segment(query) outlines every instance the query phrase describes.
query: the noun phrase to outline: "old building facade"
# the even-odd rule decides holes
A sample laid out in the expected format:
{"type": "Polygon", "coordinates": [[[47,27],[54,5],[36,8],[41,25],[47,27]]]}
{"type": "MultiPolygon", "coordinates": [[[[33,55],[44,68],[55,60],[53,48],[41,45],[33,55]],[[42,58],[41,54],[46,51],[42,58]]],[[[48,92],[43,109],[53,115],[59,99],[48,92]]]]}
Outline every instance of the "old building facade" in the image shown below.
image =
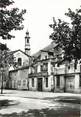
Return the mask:
{"type": "MultiPolygon", "coordinates": [[[[53,43],[51,43],[51,44],[43,49],[37,53],[33,55],[33,60],[31,61],[33,61],[30,66],[29,69],[29,90],[46,91],[54,91],[54,80],[53,69],[56,62],[57,61],[55,57],[57,53],[56,50],[54,52],[54,47],[57,46],[53,43]]],[[[59,50],[59,55],[61,54],[59,50]]]]}
{"type": "Polygon", "coordinates": [[[74,60],[70,62],[66,61],[62,61],[63,55],[63,51],[60,51],[60,49],[57,53],[56,47],[57,46],[52,43],[50,45],[45,48],[34,55],[33,58],[34,58],[32,63],[29,68],[29,76],[28,74],[29,82],[29,90],[38,91],[44,91],[61,92],[77,92],[77,93],[81,92],[81,68],[80,61],[78,61],[75,67],[75,62],[74,60]]]}
{"type": "Polygon", "coordinates": [[[30,57],[31,59],[30,52],[30,44],[29,37],[30,39],[29,34],[29,33],[27,30],[25,38],[25,52],[21,51],[22,50],[18,50],[11,52],[13,53],[16,65],[14,69],[13,65],[9,70],[9,79],[8,83],[9,81],[8,86],[9,84],[8,88],[13,89],[24,89],[28,90],[28,77],[29,67],[30,57]]]}
{"type": "Polygon", "coordinates": [[[41,91],[58,92],[73,92],[80,93],[81,91],[81,63],[79,60],[75,66],[75,62],[73,59],[71,62],[67,61],[63,61],[63,57],[64,53],[61,49],[56,49],[57,45],[53,42],[46,47],[34,54],[35,55],[30,56],[30,45],[29,41],[30,37],[29,36],[29,32],[26,33],[25,42],[25,52],[18,50],[13,52],[15,57],[15,61],[19,64],[16,65],[18,65],[16,69],[10,69],[9,76],[9,88],[16,89],[24,89],[34,91],[41,91]]]}
{"type": "Polygon", "coordinates": [[[28,71],[29,67],[26,66],[26,67],[19,68],[14,70],[11,70],[9,73],[9,88],[12,89],[19,89],[24,90],[22,89],[28,90],[28,71]]]}

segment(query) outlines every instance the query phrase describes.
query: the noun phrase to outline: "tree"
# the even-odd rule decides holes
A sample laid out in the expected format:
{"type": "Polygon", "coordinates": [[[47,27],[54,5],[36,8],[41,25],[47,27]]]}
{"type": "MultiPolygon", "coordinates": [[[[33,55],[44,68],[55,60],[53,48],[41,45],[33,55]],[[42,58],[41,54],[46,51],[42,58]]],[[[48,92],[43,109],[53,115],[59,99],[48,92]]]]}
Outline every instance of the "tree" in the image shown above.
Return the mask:
{"type": "Polygon", "coordinates": [[[9,79],[7,79],[6,78],[9,78],[7,77],[8,75],[8,70],[11,65],[14,65],[15,61],[14,63],[14,57],[12,52],[10,52],[9,47],[8,49],[6,45],[0,43],[0,69],[1,83],[1,95],[3,93],[3,89],[4,75],[6,77],[5,79],[5,81],[9,79]]]}
{"type": "Polygon", "coordinates": [[[75,59],[76,62],[77,60],[81,59],[81,9],[77,9],[74,11],[73,11],[70,9],[68,9],[68,13],[65,13],[65,15],[69,17],[71,22],[69,23],[66,22],[59,19],[58,19],[57,23],[55,19],[53,20],[53,24],[50,25],[50,26],[53,30],[53,32],[50,36],[51,39],[55,41],[55,43],[57,43],[59,47],[61,47],[63,49],[65,53],[64,54],[64,59],[68,59],[70,60],[75,59]]]}
{"type": "Polygon", "coordinates": [[[7,8],[15,2],[11,0],[0,0],[0,35],[2,38],[3,39],[10,39],[16,37],[14,36],[10,33],[12,30],[21,30],[25,27],[22,25],[23,19],[24,21],[23,14],[27,13],[26,12],[26,10],[22,10],[21,13],[18,8],[11,8],[13,9],[7,8]]]}
{"type": "MultiPolygon", "coordinates": [[[[81,10],[80,8],[75,10],[76,11],[73,11],[69,8],[67,13],[64,14],[70,18],[70,23],[68,23],[64,21],[63,21],[60,19],[59,18],[57,22],[54,17],[53,20],[53,24],[48,25],[53,29],[53,31],[50,36],[51,39],[57,44],[57,48],[62,48],[62,49],[64,52],[64,56],[63,60],[67,60],[70,61],[74,59],[75,63],[74,64],[75,69],[77,65],[77,61],[80,60],[81,60],[81,10]]],[[[67,67],[65,67],[65,82],[64,91],[66,91],[66,81],[67,67]]],[[[80,71],[81,73],[81,69],[80,67],[80,71]]]]}
{"type": "MultiPolygon", "coordinates": [[[[17,30],[22,30],[24,28],[23,23],[22,25],[24,19],[23,16],[26,12],[26,10],[19,11],[19,9],[17,8],[13,8],[9,9],[11,8],[8,6],[13,5],[14,1],[12,0],[0,0],[0,36],[1,38],[7,40],[5,39],[10,39],[16,37],[10,33],[12,32],[10,31],[17,30]]],[[[6,68],[9,68],[13,63],[14,65],[14,59],[12,51],[11,53],[10,51],[7,47],[6,45],[2,44],[0,44],[0,71],[2,71],[2,79],[1,94],[3,91],[3,72],[7,73],[5,72],[9,70],[6,68]]]]}

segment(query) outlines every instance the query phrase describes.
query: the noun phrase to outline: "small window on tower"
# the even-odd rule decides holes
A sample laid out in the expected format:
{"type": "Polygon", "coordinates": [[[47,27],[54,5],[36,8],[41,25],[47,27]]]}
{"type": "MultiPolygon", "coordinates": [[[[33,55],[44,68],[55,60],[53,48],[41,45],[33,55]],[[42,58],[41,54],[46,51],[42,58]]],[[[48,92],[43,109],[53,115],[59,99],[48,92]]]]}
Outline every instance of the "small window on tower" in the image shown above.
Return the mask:
{"type": "Polygon", "coordinates": [[[27,43],[29,43],[29,39],[27,39],[27,43]]]}

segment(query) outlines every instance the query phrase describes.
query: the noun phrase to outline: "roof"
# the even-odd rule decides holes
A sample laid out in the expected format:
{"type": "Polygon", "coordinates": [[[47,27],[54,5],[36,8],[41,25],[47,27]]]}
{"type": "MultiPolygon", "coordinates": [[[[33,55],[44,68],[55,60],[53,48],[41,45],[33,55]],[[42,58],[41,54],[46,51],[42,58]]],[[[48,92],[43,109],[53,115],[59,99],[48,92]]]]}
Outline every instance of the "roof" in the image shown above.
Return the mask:
{"type": "Polygon", "coordinates": [[[19,51],[26,55],[26,56],[30,57],[32,57],[21,50],[19,49],[11,52],[13,53],[13,54],[19,51]]]}
{"type": "Polygon", "coordinates": [[[49,51],[55,48],[53,47],[56,47],[56,44],[53,42],[41,50],[48,51],[49,51]]]}
{"type": "Polygon", "coordinates": [[[8,72],[14,72],[20,70],[29,69],[29,66],[22,66],[22,67],[11,70],[8,72]]]}
{"type": "Polygon", "coordinates": [[[38,57],[41,53],[42,52],[49,52],[53,51],[53,50],[57,45],[53,42],[41,50],[31,56],[36,57],[38,57]]]}

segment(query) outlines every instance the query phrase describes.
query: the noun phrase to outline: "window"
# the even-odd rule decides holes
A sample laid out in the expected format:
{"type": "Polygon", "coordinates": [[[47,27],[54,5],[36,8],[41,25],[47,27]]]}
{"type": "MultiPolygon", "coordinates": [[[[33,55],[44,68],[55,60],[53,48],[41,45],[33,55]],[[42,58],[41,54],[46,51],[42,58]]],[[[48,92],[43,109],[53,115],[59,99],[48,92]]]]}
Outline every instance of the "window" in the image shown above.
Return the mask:
{"type": "Polygon", "coordinates": [[[68,69],[70,69],[70,65],[69,64],[68,69]]]}
{"type": "Polygon", "coordinates": [[[77,63],[74,63],[74,68],[77,69],[77,63]]]}
{"type": "Polygon", "coordinates": [[[51,62],[51,64],[54,68],[55,67],[55,63],[53,62],[51,62]]]}
{"type": "Polygon", "coordinates": [[[45,59],[47,59],[47,56],[45,56],[45,59]]]}
{"type": "Polygon", "coordinates": [[[23,86],[27,85],[26,84],[26,80],[23,80],[23,86]]]}
{"type": "Polygon", "coordinates": [[[37,66],[35,66],[34,69],[35,73],[37,73],[37,66]]]}
{"type": "Polygon", "coordinates": [[[60,76],[57,76],[57,87],[61,86],[60,85],[60,76]]]}
{"type": "Polygon", "coordinates": [[[43,71],[43,65],[41,65],[41,71],[43,71]]]}
{"type": "Polygon", "coordinates": [[[58,63],[57,66],[58,67],[61,65],[58,63]]]}
{"type": "Polygon", "coordinates": [[[48,87],[48,78],[46,78],[46,87],[48,87]]]}
{"type": "Polygon", "coordinates": [[[18,58],[18,65],[21,66],[22,64],[22,59],[20,58],[18,58]]]}
{"type": "Polygon", "coordinates": [[[21,80],[18,80],[17,84],[20,86],[21,84],[21,80]]]}
{"type": "Polygon", "coordinates": [[[81,76],[80,74],[79,81],[79,85],[81,88],[81,76]]]}
{"type": "Polygon", "coordinates": [[[45,64],[41,65],[41,71],[48,71],[48,63],[43,63],[45,64]]]}
{"type": "Polygon", "coordinates": [[[27,43],[29,43],[29,39],[27,39],[27,43]]]}
{"type": "Polygon", "coordinates": [[[34,87],[34,78],[32,78],[32,87],[34,87]]]}

